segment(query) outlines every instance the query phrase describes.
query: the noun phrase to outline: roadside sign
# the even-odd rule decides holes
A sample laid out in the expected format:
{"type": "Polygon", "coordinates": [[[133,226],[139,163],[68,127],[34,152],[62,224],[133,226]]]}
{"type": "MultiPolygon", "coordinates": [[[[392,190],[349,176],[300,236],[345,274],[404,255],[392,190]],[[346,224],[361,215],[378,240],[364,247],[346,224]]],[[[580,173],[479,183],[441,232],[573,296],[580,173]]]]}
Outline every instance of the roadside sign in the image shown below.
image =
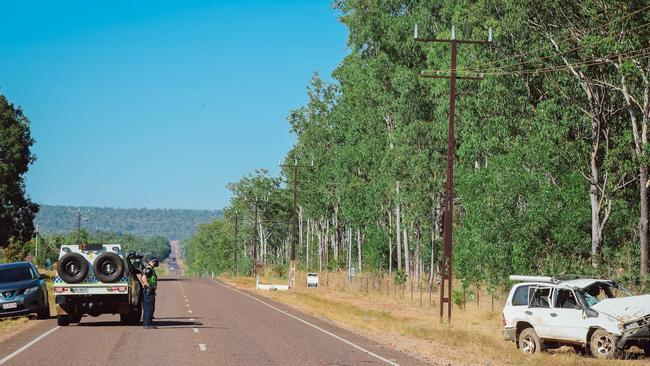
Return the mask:
{"type": "Polygon", "coordinates": [[[307,287],[310,288],[318,288],[318,273],[307,273],[307,287]]]}

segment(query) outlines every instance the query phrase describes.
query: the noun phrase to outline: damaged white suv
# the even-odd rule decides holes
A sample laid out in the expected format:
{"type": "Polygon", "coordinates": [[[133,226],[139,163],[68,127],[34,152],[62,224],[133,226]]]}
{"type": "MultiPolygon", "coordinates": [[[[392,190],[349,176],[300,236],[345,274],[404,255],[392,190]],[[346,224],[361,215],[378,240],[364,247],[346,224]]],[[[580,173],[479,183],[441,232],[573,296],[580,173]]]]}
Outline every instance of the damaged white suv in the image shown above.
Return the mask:
{"type": "Polygon", "coordinates": [[[643,349],[646,356],[650,358],[650,295],[633,296],[624,288],[614,281],[609,280],[584,278],[562,279],[550,277],[524,276],[510,276],[511,280],[517,282],[510,291],[503,313],[503,336],[507,340],[516,342],[519,349],[525,353],[530,354],[565,345],[573,346],[577,351],[589,353],[598,358],[614,358],[624,350],[634,346],[643,349]]]}

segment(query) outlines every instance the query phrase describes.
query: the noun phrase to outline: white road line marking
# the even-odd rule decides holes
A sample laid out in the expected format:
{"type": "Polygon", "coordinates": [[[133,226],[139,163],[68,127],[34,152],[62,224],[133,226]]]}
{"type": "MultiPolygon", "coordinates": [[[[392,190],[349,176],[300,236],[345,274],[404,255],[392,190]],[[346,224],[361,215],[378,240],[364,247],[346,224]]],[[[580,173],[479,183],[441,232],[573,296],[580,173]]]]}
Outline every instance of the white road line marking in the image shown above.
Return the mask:
{"type": "Polygon", "coordinates": [[[186,307],[189,307],[191,305],[187,304],[186,303],[186,307]]]}
{"type": "Polygon", "coordinates": [[[12,353],[4,358],[0,360],[0,365],[4,364],[5,363],[26,350],[27,349],[33,345],[61,327],[57,326],[53,328],[42,334],[22,347],[12,353]]]}
{"type": "Polygon", "coordinates": [[[199,349],[202,351],[206,351],[206,347],[205,344],[199,344],[199,349]]]}
{"type": "Polygon", "coordinates": [[[353,347],[390,365],[395,366],[400,366],[399,364],[381,356],[339,336],[320,327],[300,318],[289,313],[263,301],[255,297],[231,287],[218,282],[213,279],[210,280],[215,283],[221,286],[229,289],[235,292],[239,293],[265,305],[281,313],[305,324],[312,327],[345,343],[353,347]]]}
{"type": "Polygon", "coordinates": [[[198,333],[199,332],[198,328],[192,328],[194,333],[198,333]]]}
{"type": "Polygon", "coordinates": [[[195,319],[193,318],[191,318],[188,320],[193,322],[195,319]]]}
{"type": "Polygon", "coordinates": [[[188,310],[188,313],[192,313],[192,310],[188,310]]]}

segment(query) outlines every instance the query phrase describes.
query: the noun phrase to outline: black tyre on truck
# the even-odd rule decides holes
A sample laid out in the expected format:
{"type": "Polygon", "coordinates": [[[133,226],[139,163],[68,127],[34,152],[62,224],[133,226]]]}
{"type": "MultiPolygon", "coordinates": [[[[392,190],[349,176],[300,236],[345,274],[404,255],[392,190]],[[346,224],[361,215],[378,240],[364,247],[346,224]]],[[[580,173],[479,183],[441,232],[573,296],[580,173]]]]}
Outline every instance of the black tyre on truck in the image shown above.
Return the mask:
{"type": "Polygon", "coordinates": [[[106,252],[99,255],[95,260],[93,264],[93,271],[96,278],[105,283],[111,283],[115,282],[121,278],[124,272],[125,267],[123,259],[113,252],[106,252]]]}
{"type": "Polygon", "coordinates": [[[57,270],[58,275],[65,283],[79,283],[87,276],[89,268],[88,263],[82,255],[78,253],[68,253],[60,257],[62,258],[58,261],[57,270]]]}

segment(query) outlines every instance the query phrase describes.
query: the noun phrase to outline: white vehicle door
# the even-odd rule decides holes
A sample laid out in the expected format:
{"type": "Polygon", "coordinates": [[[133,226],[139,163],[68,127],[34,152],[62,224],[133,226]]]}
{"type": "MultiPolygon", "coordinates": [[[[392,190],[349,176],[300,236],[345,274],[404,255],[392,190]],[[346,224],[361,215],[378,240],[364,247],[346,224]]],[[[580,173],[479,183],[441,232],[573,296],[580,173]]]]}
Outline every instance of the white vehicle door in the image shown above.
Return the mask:
{"type": "Polygon", "coordinates": [[[549,338],[577,342],[585,342],[588,330],[582,309],[577,301],[574,291],[570,289],[555,288],[553,291],[552,302],[552,307],[549,313],[548,323],[549,327],[549,338]]]}
{"type": "Polygon", "coordinates": [[[531,324],[540,338],[549,338],[551,334],[550,330],[549,321],[551,310],[551,288],[547,286],[531,286],[529,294],[529,304],[528,308],[525,312],[531,324]]]}
{"type": "Polygon", "coordinates": [[[529,298],[529,289],[532,285],[526,284],[522,285],[519,285],[514,288],[509,302],[504,309],[504,318],[506,322],[506,327],[513,327],[520,321],[528,321],[528,317],[524,312],[528,310],[529,298]]]}

